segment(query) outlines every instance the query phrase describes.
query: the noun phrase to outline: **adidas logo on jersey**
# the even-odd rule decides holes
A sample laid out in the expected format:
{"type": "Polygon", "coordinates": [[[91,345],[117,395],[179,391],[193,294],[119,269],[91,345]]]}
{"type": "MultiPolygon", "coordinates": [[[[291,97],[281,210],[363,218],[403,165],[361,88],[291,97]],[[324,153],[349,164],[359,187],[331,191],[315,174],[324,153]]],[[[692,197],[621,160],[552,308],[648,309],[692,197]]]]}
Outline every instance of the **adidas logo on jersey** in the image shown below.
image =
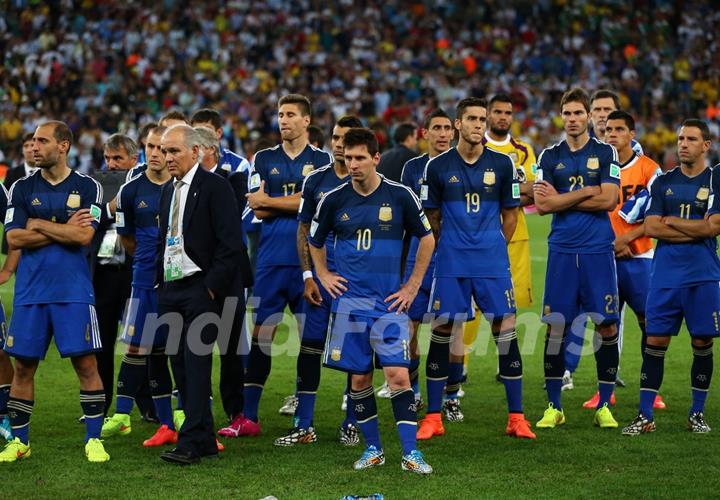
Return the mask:
{"type": "Polygon", "coordinates": [[[666,196],[672,196],[674,194],[670,188],[668,188],[665,193],[666,196]]]}
{"type": "Polygon", "coordinates": [[[279,172],[277,168],[272,168],[271,172],[270,170],[270,175],[279,175],[279,172]]]}
{"type": "Polygon", "coordinates": [[[347,213],[343,213],[343,214],[340,219],[340,221],[345,222],[345,221],[349,221],[350,219],[349,215],[347,213]]]}
{"type": "Polygon", "coordinates": [[[556,165],[555,169],[558,170],[564,169],[565,167],[563,163],[560,163],[556,165]]]}
{"type": "Polygon", "coordinates": [[[460,182],[458,178],[457,177],[453,175],[448,181],[448,183],[458,183],[460,182]]]}
{"type": "Polygon", "coordinates": [[[37,198],[34,198],[31,203],[34,206],[38,206],[42,205],[41,201],[37,198]]]}
{"type": "Polygon", "coordinates": [[[141,200],[137,207],[139,209],[147,208],[149,206],[143,201],[145,200],[141,200]]]}

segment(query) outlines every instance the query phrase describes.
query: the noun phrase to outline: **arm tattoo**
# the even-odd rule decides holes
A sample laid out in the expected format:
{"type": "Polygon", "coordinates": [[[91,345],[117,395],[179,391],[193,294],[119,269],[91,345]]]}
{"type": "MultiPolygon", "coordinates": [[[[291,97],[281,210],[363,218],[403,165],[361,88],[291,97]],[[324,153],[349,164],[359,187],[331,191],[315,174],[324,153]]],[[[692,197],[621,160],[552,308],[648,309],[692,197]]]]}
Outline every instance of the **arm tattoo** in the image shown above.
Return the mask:
{"type": "Polygon", "coordinates": [[[308,271],[312,269],[312,264],[309,247],[308,236],[310,224],[299,222],[298,227],[296,241],[298,254],[301,267],[303,272],[308,271]]]}

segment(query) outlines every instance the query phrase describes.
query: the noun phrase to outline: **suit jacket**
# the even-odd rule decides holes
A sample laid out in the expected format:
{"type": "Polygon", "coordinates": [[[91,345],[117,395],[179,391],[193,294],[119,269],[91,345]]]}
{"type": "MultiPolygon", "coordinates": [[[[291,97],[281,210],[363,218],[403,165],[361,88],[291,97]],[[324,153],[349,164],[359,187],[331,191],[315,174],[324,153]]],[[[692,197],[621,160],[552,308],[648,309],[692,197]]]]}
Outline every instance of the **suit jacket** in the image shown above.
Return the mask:
{"type": "Polygon", "coordinates": [[[391,149],[384,152],[380,158],[380,164],[379,162],[376,170],[392,181],[400,182],[400,177],[402,174],[402,170],[408,160],[415,158],[418,154],[411,149],[400,144],[391,149]]]}
{"type": "MultiPolygon", "coordinates": [[[[185,251],[192,260],[205,273],[204,284],[219,297],[234,295],[234,284],[240,269],[239,264],[244,246],[242,239],[242,229],[237,216],[239,212],[234,194],[228,182],[220,176],[210,173],[199,166],[190,186],[184,210],[182,231],[185,251]]],[[[173,180],[169,180],[161,189],[160,208],[160,220],[156,279],[157,283],[163,284],[163,261],[173,190],[173,180]]]]}
{"type": "Polygon", "coordinates": [[[246,239],[242,225],[242,215],[244,207],[247,203],[246,199],[248,180],[246,172],[235,171],[231,172],[217,167],[213,173],[228,180],[234,192],[238,210],[238,220],[241,227],[243,246],[239,263],[239,273],[238,277],[242,279],[238,283],[239,288],[238,293],[242,293],[245,288],[251,288],[254,283],[252,270],[248,254],[246,239]]]}
{"type": "MultiPolygon", "coordinates": [[[[25,169],[24,164],[20,164],[20,165],[12,168],[7,171],[5,179],[3,183],[6,189],[9,191],[13,184],[18,180],[25,176],[25,169]]],[[[6,238],[3,238],[1,249],[2,253],[3,254],[7,255],[8,249],[8,244],[6,238]]]]}

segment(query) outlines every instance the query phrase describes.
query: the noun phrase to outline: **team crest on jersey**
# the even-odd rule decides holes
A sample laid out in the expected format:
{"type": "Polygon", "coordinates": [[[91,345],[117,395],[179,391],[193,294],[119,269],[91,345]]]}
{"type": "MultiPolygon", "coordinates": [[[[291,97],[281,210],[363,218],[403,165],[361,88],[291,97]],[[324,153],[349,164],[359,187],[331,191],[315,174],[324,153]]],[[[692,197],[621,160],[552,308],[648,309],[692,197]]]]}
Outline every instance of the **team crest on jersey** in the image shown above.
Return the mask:
{"type": "Polygon", "coordinates": [[[588,158],[586,166],[588,170],[595,170],[599,169],[599,159],[596,157],[592,157],[588,158]]]}
{"type": "Polygon", "coordinates": [[[508,154],[514,163],[517,164],[519,159],[518,155],[515,151],[513,151],[509,153],[508,154]]]}
{"type": "Polygon", "coordinates": [[[436,298],[433,303],[433,310],[438,311],[439,311],[440,307],[440,299],[438,298],[436,298]]]}
{"type": "Polygon", "coordinates": [[[37,198],[34,198],[31,203],[32,206],[38,206],[42,205],[41,201],[37,198]]]}
{"type": "Polygon", "coordinates": [[[143,209],[148,207],[148,206],[144,200],[141,200],[139,204],[137,206],[138,209],[143,209]]]}
{"type": "Polygon", "coordinates": [[[76,209],[80,207],[80,201],[81,203],[80,195],[76,193],[72,193],[70,194],[69,194],[66,202],[66,206],[71,209],[76,209]]]}
{"type": "Polygon", "coordinates": [[[703,201],[707,200],[709,197],[709,188],[705,187],[700,187],[697,192],[696,197],[698,200],[703,201]]]}
{"type": "Polygon", "coordinates": [[[331,359],[336,362],[340,361],[341,357],[341,349],[339,348],[333,348],[331,351],[331,359]]]}
{"type": "Polygon", "coordinates": [[[134,325],[129,325],[127,330],[129,338],[130,337],[134,337],[135,333],[135,329],[134,325]]]}
{"type": "Polygon", "coordinates": [[[483,177],[483,184],[490,185],[494,185],[496,181],[496,176],[494,171],[485,171],[483,177]]]}
{"type": "Polygon", "coordinates": [[[378,217],[380,221],[387,222],[392,220],[392,208],[389,206],[385,205],[380,207],[378,217]]]}
{"type": "Polygon", "coordinates": [[[314,170],[314,165],[312,164],[305,164],[303,167],[302,172],[302,176],[304,177],[314,170]]]}

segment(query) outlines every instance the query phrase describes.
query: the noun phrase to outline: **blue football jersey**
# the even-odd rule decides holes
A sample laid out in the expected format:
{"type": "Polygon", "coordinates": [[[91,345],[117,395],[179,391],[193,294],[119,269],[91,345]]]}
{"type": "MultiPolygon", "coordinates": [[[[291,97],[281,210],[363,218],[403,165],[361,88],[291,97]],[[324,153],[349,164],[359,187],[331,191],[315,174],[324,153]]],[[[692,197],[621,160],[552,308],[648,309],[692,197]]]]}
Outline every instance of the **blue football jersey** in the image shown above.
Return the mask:
{"type": "MultiPolygon", "coordinates": [[[[301,191],[304,178],[316,168],[330,164],[332,159],[328,153],[309,145],[294,159],[290,159],[282,147],[278,145],[258,152],[255,156],[249,179],[249,192],[258,191],[261,181],[265,181],[265,191],[272,197],[290,196],[301,191]]],[[[297,217],[287,213],[263,220],[259,247],[257,257],[257,266],[299,266],[299,262],[296,245],[290,243],[296,241],[297,225],[297,217]]]]}
{"type": "MultiPolygon", "coordinates": [[[[342,184],[349,181],[349,174],[340,179],[336,174],[333,164],[316,169],[306,176],[302,186],[302,196],[298,216],[299,222],[310,224],[316,211],[318,205],[325,194],[342,184]]],[[[335,271],[334,252],[334,239],[330,233],[327,238],[326,245],[327,267],[331,270],[335,271]]]]}
{"type": "MultiPolygon", "coordinates": [[[[620,185],[620,169],[616,149],[592,137],[582,149],[572,152],[565,141],[543,150],[538,159],[537,181],[544,180],[553,185],[560,195],[587,186],[599,186],[605,183],[620,185]]],[[[550,250],[561,251],[572,253],[603,253],[611,250],[615,238],[608,212],[603,210],[593,212],[571,209],[553,214],[550,235],[548,241],[550,250]]]]}
{"type": "Polygon", "coordinates": [[[472,164],[467,164],[454,147],[427,162],[424,175],[427,186],[427,196],[423,196],[423,204],[426,209],[440,209],[442,222],[437,250],[435,277],[504,277],[509,275],[509,261],[505,239],[502,231],[501,210],[520,206],[520,190],[513,161],[508,155],[485,148],[477,161],[472,164]]]}
{"type": "MultiPolygon", "coordinates": [[[[410,188],[420,198],[425,197],[423,191],[427,189],[424,184],[424,175],[425,167],[429,159],[429,155],[427,153],[411,159],[406,162],[401,173],[401,183],[410,188]]],[[[413,271],[420,239],[413,237],[410,243],[404,273],[404,277],[409,277],[413,271]]],[[[431,285],[432,278],[434,274],[435,260],[436,253],[433,252],[430,264],[423,280],[423,286],[431,285]]]]}
{"type": "Polygon", "coordinates": [[[346,292],[340,298],[333,301],[333,311],[352,312],[372,317],[379,317],[388,313],[389,303],[383,303],[387,297],[398,290],[401,283],[400,265],[404,233],[420,238],[431,232],[430,225],[422,210],[420,202],[409,188],[381,176],[381,183],[375,191],[366,197],[357,193],[350,182],[344,184],[326,194],[319,204],[311,226],[309,243],[318,248],[325,244],[328,235],[332,232],[334,236],[335,260],[338,273],[348,280],[346,292]]]}
{"type": "Polygon", "coordinates": [[[153,288],[155,283],[155,268],[159,230],[159,209],[161,186],[150,181],[146,174],[135,177],[121,187],[117,196],[116,227],[119,234],[124,235],[135,236],[136,246],[133,262],[133,286],[143,288],[153,288]]]}
{"type": "Polygon", "coordinates": [[[7,190],[4,185],[2,185],[3,189],[1,194],[0,192],[0,216],[4,222],[6,213],[9,201],[9,195],[7,190]]]}
{"type": "MultiPolygon", "coordinates": [[[[16,275],[14,304],[21,305],[59,303],[94,303],[94,293],[85,250],[82,246],[51,243],[42,247],[31,249],[23,249],[16,275]]],[[[5,230],[24,229],[29,218],[37,218],[63,224],[67,222],[74,213],[81,209],[90,209],[97,214],[92,226],[95,230],[100,220],[103,193],[100,184],[90,177],[74,171],[58,185],[52,185],[43,178],[39,169],[33,175],[20,179],[11,187],[10,200],[5,219],[5,230]]]]}
{"type": "MultiPolygon", "coordinates": [[[[692,286],[702,283],[720,280],[720,261],[717,254],[717,242],[715,237],[686,243],[678,243],[658,240],[652,264],[650,288],[676,288],[692,286]]],[[[692,178],[685,175],[679,166],[657,177],[652,185],[650,206],[644,216],[673,216],[689,219],[703,219],[708,211],[720,211],[719,202],[709,199],[717,196],[712,188],[720,189],[720,183],[713,177],[711,169],[706,169],[700,174],[692,178]]]]}
{"type": "Polygon", "coordinates": [[[133,178],[143,173],[147,170],[147,164],[145,163],[139,163],[139,164],[129,170],[128,171],[126,175],[125,182],[129,181],[133,178]]]}
{"type": "Polygon", "coordinates": [[[219,168],[228,172],[234,172],[238,171],[242,172],[246,172],[250,170],[250,164],[248,160],[228,149],[224,148],[222,150],[222,155],[218,162],[218,168],[219,168]]]}

